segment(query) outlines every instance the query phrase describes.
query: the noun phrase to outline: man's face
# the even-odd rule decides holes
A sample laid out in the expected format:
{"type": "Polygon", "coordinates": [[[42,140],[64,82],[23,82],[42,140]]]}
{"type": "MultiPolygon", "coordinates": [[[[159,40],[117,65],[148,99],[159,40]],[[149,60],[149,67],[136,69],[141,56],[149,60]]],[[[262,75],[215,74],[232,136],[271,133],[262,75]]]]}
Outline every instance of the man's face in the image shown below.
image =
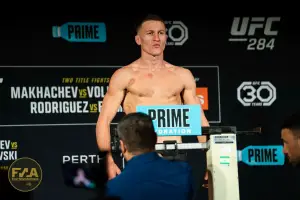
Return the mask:
{"type": "Polygon", "coordinates": [[[281,137],[283,141],[284,145],[284,150],[283,148],[284,153],[288,156],[289,161],[294,165],[296,165],[300,163],[300,141],[299,137],[295,137],[290,129],[282,129],[281,133],[281,137]]]}
{"type": "Polygon", "coordinates": [[[161,22],[159,21],[148,21],[144,22],[139,32],[136,37],[136,41],[138,45],[141,45],[141,48],[147,53],[151,55],[156,56],[161,55],[165,48],[167,38],[166,29],[165,25],[161,22]]]}

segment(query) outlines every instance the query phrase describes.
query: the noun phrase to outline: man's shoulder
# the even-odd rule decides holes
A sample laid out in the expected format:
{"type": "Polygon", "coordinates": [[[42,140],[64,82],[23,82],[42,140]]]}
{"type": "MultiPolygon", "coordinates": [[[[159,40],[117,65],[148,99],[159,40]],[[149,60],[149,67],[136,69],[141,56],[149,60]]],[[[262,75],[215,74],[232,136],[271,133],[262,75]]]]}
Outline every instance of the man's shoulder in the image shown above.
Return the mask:
{"type": "Polygon", "coordinates": [[[114,75],[125,75],[123,74],[129,75],[131,74],[138,69],[138,66],[137,61],[135,61],[131,63],[123,66],[115,70],[114,75]]]}
{"type": "Polygon", "coordinates": [[[116,69],[113,73],[111,77],[112,80],[118,80],[116,81],[120,82],[120,80],[128,81],[129,80],[132,78],[132,71],[133,73],[132,66],[130,65],[126,65],[116,69]]]}
{"type": "Polygon", "coordinates": [[[179,73],[177,74],[183,74],[181,73],[186,74],[187,74],[191,72],[189,69],[182,66],[175,65],[165,61],[165,64],[166,68],[167,68],[172,71],[179,73]]]}
{"type": "Polygon", "coordinates": [[[125,65],[127,66],[123,66],[121,67],[116,69],[113,74],[114,76],[118,76],[130,73],[131,69],[130,71],[129,65],[125,65]]]}

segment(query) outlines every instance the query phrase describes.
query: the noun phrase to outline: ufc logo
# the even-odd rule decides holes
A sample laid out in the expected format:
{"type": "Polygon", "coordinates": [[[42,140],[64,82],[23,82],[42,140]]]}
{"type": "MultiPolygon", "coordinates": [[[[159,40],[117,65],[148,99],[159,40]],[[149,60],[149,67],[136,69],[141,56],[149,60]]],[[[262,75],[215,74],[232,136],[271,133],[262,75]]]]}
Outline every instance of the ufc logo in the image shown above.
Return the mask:
{"type": "Polygon", "coordinates": [[[276,99],[276,88],[269,82],[266,81],[262,82],[243,82],[237,89],[237,97],[240,102],[245,106],[270,106],[276,99]],[[268,96],[266,97],[262,97],[261,93],[264,89],[268,91],[268,96]],[[242,91],[247,94],[243,98],[242,96],[242,91]]]}
{"type": "Polygon", "coordinates": [[[241,18],[239,17],[235,17],[232,24],[231,31],[231,35],[236,36],[247,36],[245,35],[251,36],[255,35],[257,29],[263,29],[264,33],[264,35],[269,36],[275,36],[279,33],[278,32],[277,30],[272,30],[272,27],[274,22],[278,22],[280,21],[280,17],[267,17],[269,18],[261,17],[245,17],[241,18]]]}

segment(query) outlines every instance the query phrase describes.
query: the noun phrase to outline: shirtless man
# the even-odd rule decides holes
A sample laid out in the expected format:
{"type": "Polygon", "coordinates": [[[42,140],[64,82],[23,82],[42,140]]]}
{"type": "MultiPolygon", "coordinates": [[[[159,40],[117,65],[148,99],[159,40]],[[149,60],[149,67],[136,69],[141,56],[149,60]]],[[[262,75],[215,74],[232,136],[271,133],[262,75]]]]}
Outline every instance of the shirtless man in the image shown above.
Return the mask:
{"type": "MultiPolygon", "coordinates": [[[[96,134],[98,147],[102,151],[111,151],[110,138],[110,124],[115,116],[118,109],[123,101],[123,109],[126,114],[136,111],[136,105],[164,105],[187,104],[200,104],[200,101],[196,94],[196,85],[195,80],[191,72],[187,69],[173,65],[165,61],[163,53],[165,48],[167,37],[164,21],[157,16],[148,16],[137,28],[137,33],[135,37],[135,41],[141,48],[141,57],[130,64],[115,71],[110,80],[109,87],[107,92],[103,100],[102,107],[96,126],[96,134]]],[[[108,173],[109,179],[113,178],[121,172],[115,163],[111,155],[108,158],[108,173]]],[[[161,143],[165,140],[175,140],[179,143],[183,143],[181,136],[174,136],[170,137],[166,136],[164,137],[158,137],[157,143],[161,143]]],[[[202,113],[202,126],[210,126],[203,112],[202,113]]],[[[206,142],[205,136],[198,136],[198,142],[206,142]]]]}

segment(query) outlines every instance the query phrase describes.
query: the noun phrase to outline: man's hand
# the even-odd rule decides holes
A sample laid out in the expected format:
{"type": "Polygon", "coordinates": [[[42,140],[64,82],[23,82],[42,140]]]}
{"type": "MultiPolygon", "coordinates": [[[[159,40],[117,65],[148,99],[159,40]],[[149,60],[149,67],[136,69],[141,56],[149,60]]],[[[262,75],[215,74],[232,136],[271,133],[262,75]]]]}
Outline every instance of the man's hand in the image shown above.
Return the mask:
{"type": "Polygon", "coordinates": [[[208,173],[207,169],[205,173],[204,180],[207,182],[202,185],[204,188],[208,188],[208,182],[207,184],[208,180],[208,173]]]}
{"type": "Polygon", "coordinates": [[[206,171],[204,179],[207,180],[208,180],[208,171],[206,171]]]}
{"type": "Polygon", "coordinates": [[[114,178],[121,173],[121,171],[117,165],[112,161],[113,162],[109,162],[107,163],[107,167],[108,179],[110,180],[114,178]]]}
{"type": "Polygon", "coordinates": [[[111,152],[107,154],[106,161],[107,173],[109,181],[110,180],[114,178],[121,173],[121,171],[117,165],[115,163],[112,156],[111,152]]]}

